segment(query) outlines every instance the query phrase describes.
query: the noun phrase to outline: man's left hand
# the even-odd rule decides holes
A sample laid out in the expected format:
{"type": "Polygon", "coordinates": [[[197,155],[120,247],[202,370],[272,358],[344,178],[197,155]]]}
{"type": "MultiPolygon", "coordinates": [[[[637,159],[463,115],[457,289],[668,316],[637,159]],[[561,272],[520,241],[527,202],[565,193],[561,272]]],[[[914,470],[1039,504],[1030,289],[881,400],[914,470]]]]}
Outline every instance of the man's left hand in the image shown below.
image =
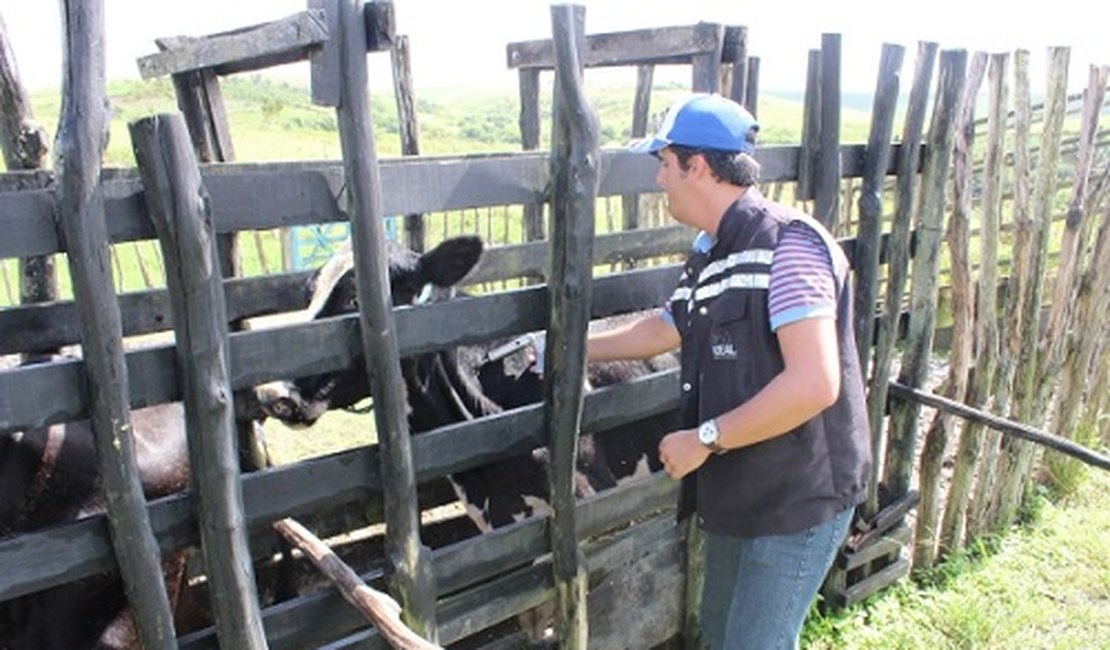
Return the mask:
{"type": "Polygon", "coordinates": [[[674,479],[680,479],[701,466],[712,452],[699,441],[696,429],[686,429],[673,432],[663,438],[659,446],[660,458],[667,473],[674,479]]]}

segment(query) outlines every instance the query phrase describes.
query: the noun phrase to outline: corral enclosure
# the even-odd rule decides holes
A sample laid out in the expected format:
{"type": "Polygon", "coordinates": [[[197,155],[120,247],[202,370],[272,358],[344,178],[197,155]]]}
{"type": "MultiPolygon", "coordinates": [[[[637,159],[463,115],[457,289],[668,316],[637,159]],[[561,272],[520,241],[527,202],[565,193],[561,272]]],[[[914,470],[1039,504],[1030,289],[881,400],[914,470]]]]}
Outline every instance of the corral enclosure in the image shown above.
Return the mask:
{"type": "MultiPolygon", "coordinates": [[[[67,164],[50,172],[8,173],[0,181],[1,257],[29,260],[65,250],[74,274],[76,301],[48,301],[0,310],[0,355],[42,354],[85,341],[85,356],[0,371],[0,430],[6,435],[85,417],[110,429],[129,409],[182,400],[208,416],[190,424],[199,490],[142,504],[128,480],[128,454],[116,452],[122,476],[104,479],[105,490],[132,497],[108,501],[108,516],[99,515],[0,540],[0,599],[9,601],[120,566],[130,584],[160,584],[151,549],[203,548],[196,590],[222,589],[218,624],[177,640],[182,647],[373,647],[385,643],[333,590],[304,586],[294,598],[275,604],[270,593],[275,520],[293,515],[327,538],[386,521],[385,555],[380,530],[337,538],[335,544],[368,579],[390,581],[413,626],[445,643],[507,643],[504,628],[466,639],[556,595],[572,615],[557,626],[566,639],[588,628],[591,647],[646,647],[690,641],[688,597],[697,581],[697,536],[673,522],[674,483],[659,475],[570,505],[573,437],[660,414],[677,406],[677,376],[670,371],[580,397],[569,380],[547,402],[409,438],[392,365],[405,356],[548,329],[575,350],[584,334],[581,321],[656,307],[669,295],[690,233],[679,227],[641,227],[637,195],[654,191],[654,160],[597,147],[580,90],[582,67],[631,64],[640,70],[633,134],[647,132],[652,65],[689,65],[693,89],[722,91],[756,108],[759,59],[749,57],[742,27],[707,24],[587,37],[581,9],[553,7],[553,40],[508,45],[508,61],[520,69],[523,153],[378,161],[365,104],[364,52],[381,49],[395,56],[399,110],[405,124],[404,43],[380,5],[314,1],[309,11],[272,24],[196,42],[174,42],[145,62],[149,74],[173,74],[185,120],[162,116],[136,125],[140,169],[100,172],[96,146],[96,2],[70,7],[72,67],[66,89],[71,111],[93,117],[58,138],[67,164]],[[253,385],[347,367],[361,354],[381,360],[375,415],[383,444],[244,474],[234,467],[235,428],[249,433],[253,385]],[[218,101],[219,75],[312,56],[314,100],[336,107],[345,159],[334,163],[234,164],[218,101]],[[519,205],[524,241],[488,250],[468,284],[524,278],[518,289],[390,311],[369,261],[382,253],[385,215],[407,215],[403,238],[418,250],[436,239],[422,214],[519,205]],[[235,279],[231,251],[235,233],[350,221],[363,265],[359,315],[260,330],[239,329],[243,318],[304,309],[304,272],[235,279]],[[444,523],[418,530],[413,490],[419,482],[424,509],[450,501],[437,478],[542,444],[552,447],[554,513],[463,540],[444,523]],[[160,240],[179,277],[164,290],[121,295],[115,324],[89,314],[114,301],[102,251],[106,243],[154,239],[158,217],[194,224],[160,240]],[[555,69],[555,147],[540,151],[538,97],[543,71],[555,69]],[[622,197],[624,230],[593,237],[597,197],[622,197]],[[121,338],[166,331],[177,323],[177,343],[128,348],[121,338]],[[215,246],[205,224],[219,237],[224,278],[198,264],[215,246]],[[580,278],[615,264],[632,268],[597,276],[586,294],[571,293],[580,278]],[[220,324],[215,332],[183,331],[182,315],[220,324]],[[227,559],[254,559],[258,585],[227,559]],[[385,342],[368,341],[361,322],[388,331],[385,342]],[[588,609],[573,594],[593,586],[588,609]]],[[[839,37],[829,34],[813,54],[804,143],[760,150],[766,193],[790,192],[846,238],[857,271],[859,339],[868,362],[877,464],[874,494],[826,587],[832,603],[854,602],[909,571],[903,544],[915,536],[914,559],[920,564],[1009,519],[1031,472],[1035,447],[964,427],[951,492],[940,492],[940,470],[956,423],[942,416],[920,437],[917,423],[934,336],[942,234],[946,228],[952,321],[949,397],[1026,423],[1024,427],[963,407],[962,414],[1104,466],[1106,457],[1035,428],[1070,433],[1105,409],[1107,231],[1105,130],[1100,130],[1107,70],[1093,67],[1086,96],[1069,99],[1053,66],[1035,139],[1024,53],[973,57],[921,43],[900,138],[922,147],[892,146],[903,47],[884,47],[869,144],[842,146],[838,136],[839,37]],[[991,99],[979,154],[974,146],[974,97],[985,77],[991,99]],[[990,319],[970,320],[976,300],[978,312],[1006,316],[1004,347],[990,319]],[[885,425],[890,367],[901,352],[901,367],[885,425]],[[1058,237],[1050,230],[1065,193],[1068,216],[1058,237]],[[916,536],[904,521],[920,497],[916,536]],[[1037,308],[1052,294],[1052,310],[1041,325],[1037,308]],[[970,349],[981,364],[969,383],[970,349]],[[972,227],[981,251],[969,255],[972,227]],[[972,293],[976,283],[1003,290],[972,293]],[[1012,261],[1006,282],[997,264],[1012,261]],[[1053,401],[1056,374],[1066,378],[1053,401]]],[[[167,625],[153,597],[136,612],[144,634],[167,625]]],[[[580,378],[573,354],[555,355],[553,372],[580,378]]]]}

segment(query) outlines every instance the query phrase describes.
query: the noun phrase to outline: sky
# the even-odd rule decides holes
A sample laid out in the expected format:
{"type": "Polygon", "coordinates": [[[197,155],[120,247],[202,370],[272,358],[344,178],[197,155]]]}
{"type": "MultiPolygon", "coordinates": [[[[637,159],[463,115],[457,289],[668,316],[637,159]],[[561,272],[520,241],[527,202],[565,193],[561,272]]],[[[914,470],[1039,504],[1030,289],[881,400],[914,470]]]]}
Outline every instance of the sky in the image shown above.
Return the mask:
{"type": "MultiPolygon", "coordinates": [[[[936,41],[942,47],[993,52],[1029,49],[1033,91],[1044,87],[1044,65],[1048,46],[1065,45],[1072,47],[1069,89],[1084,88],[1090,64],[1110,65],[1110,42],[1105,29],[1110,10],[1088,0],[1061,0],[1033,6],[1008,0],[938,0],[910,3],[893,0],[792,0],[759,3],[748,0],[579,0],[586,9],[586,32],[595,33],[710,22],[749,27],[749,53],[761,58],[761,89],[803,89],[808,50],[820,48],[822,33],[840,33],[843,60],[842,85],[844,92],[872,92],[883,42],[905,46],[905,79],[910,79],[918,41],[936,41]]],[[[551,37],[551,3],[547,0],[394,0],[398,33],[409,35],[415,89],[464,85],[515,88],[516,72],[506,67],[505,45],[510,42],[551,37]]],[[[179,35],[199,36],[277,19],[305,10],[308,0],[104,0],[107,37],[106,55],[109,80],[138,78],[136,58],[156,52],[154,38],[179,35]]],[[[22,82],[31,90],[58,88],[61,82],[60,0],[0,0],[0,17],[4,18],[22,82]]],[[[371,87],[391,88],[388,54],[371,54],[370,59],[371,87]]],[[[290,66],[279,74],[307,80],[307,66],[290,66]]],[[[657,72],[657,78],[689,78],[686,68],[657,72]]],[[[635,82],[634,70],[610,75],[626,74],[630,85],[635,82]]]]}

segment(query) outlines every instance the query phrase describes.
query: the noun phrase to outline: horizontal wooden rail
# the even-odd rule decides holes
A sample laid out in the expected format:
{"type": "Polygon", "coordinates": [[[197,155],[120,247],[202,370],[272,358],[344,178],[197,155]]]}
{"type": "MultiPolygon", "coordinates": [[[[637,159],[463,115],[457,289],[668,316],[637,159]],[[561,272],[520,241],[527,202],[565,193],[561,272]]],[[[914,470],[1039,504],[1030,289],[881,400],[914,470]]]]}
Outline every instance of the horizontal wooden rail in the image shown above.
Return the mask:
{"type": "MultiPolygon", "coordinates": [[[[418,157],[381,161],[384,213],[392,215],[439,212],[490,206],[515,205],[543,202],[546,198],[548,155],[545,151],[456,157],[418,157]]],[[[346,221],[347,217],[340,207],[344,186],[342,165],[338,162],[254,164],[215,163],[201,166],[204,185],[210,196],[213,224],[219,233],[346,221]]],[[[10,174],[0,174],[0,189],[26,183],[42,188],[0,192],[0,259],[57,253],[65,250],[54,220],[56,196],[42,174],[12,179],[10,174]]],[[[112,243],[149,239],[155,236],[143,203],[141,184],[135,171],[117,169],[104,171],[105,207],[109,238],[112,243]]],[[[651,157],[616,149],[602,150],[599,197],[658,192],[654,181],[657,162],[651,157]]],[[[757,155],[763,167],[762,178],[765,182],[791,181],[797,178],[799,147],[771,145],[761,148],[757,155]]],[[[842,145],[842,177],[857,177],[862,173],[865,145],[842,145]]]]}

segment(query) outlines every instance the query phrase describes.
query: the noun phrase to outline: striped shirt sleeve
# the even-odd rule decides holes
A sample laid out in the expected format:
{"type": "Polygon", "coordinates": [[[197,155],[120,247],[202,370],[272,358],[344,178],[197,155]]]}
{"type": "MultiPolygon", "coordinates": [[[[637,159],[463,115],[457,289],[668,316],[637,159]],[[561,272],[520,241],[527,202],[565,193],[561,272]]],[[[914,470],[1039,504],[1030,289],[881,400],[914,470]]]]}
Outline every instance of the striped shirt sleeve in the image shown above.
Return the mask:
{"type": "Polygon", "coordinates": [[[797,221],[786,227],[775,251],[771,266],[768,299],[771,330],[776,331],[782,326],[809,318],[836,318],[836,294],[833,264],[828,248],[820,235],[807,224],[797,221]]]}

